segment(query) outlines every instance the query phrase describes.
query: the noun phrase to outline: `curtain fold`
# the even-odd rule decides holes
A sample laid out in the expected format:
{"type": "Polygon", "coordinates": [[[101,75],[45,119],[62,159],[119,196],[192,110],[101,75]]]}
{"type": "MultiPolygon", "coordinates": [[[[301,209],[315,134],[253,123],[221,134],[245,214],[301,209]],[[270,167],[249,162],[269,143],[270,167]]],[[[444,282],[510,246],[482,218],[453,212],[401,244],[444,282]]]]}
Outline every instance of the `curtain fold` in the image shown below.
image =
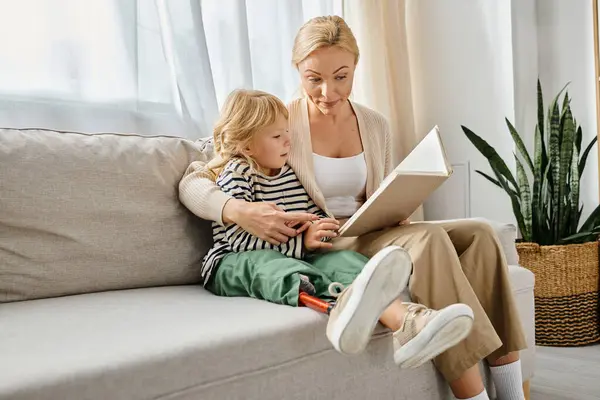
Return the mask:
{"type": "Polygon", "coordinates": [[[178,135],[193,139],[210,136],[219,109],[230,91],[237,88],[253,88],[271,92],[287,103],[298,93],[299,79],[290,61],[293,40],[298,29],[306,20],[318,15],[341,14],[341,0],[250,0],[54,0],[51,5],[45,0],[19,0],[19,2],[0,2],[0,127],[35,127],[92,132],[109,131],[178,135]]]}
{"type": "MultiPolygon", "coordinates": [[[[396,165],[418,144],[419,136],[428,132],[415,132],[415,123],[411,79],[411,73],[408,50],[408,36],[406,18],[406,0],[344,0],[344,17],[357,39],[361,55],[355,77],[353,96],[355,100],[380,112],[387,118],[390,124],[394,149],[393,158],[396,165]]],[[[424,218],[420,207],[410,219],[417,221],[424,218]]]]}
{"type": "Polygon", "coordinates": [[[169,66],[170,80],[172,84],[173,104],[176,111],[180,117],[192,120],[197,127],[197,131],[203,136],[210,136],[212,122],[217,114],[217,103],[202,14],[202,6],[199,1],[189,0],[156,0],[156,5],[159,16],[162,44],[164,54],[169,66]]]}

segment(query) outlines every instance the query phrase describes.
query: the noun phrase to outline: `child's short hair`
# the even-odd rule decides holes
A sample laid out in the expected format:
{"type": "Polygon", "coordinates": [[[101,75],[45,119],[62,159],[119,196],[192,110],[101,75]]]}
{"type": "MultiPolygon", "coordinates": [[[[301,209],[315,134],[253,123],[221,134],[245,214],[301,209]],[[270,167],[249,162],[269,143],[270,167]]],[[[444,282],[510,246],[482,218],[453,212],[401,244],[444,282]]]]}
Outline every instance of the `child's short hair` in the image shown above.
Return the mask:
{"type": "Polygon", "coordinates": [[[288,119],[288,111],[284,103],[278,97],[262,91],[238,89],[229,94],[222,108],[220,116],[213,129],[213,134],[215,158],[207,165],[215,181],[224,166],[233,158],[244,158],[255,168],[255,162],[243,154],[242,150],[249,145],[255,134],[260,130],[276,122],[277,118],[281,116],[288,119]]]}

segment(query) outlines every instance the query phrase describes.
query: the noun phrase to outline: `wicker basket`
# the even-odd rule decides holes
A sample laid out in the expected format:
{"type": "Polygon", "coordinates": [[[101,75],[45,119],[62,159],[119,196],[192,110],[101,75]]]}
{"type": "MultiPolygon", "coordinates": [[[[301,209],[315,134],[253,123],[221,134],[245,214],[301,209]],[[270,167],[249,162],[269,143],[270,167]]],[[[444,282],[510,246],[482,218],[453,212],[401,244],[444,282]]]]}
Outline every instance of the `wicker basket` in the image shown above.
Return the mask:
{"type": "Polygon", "coordinates": [[[521,265],[531,270],[535,275],[535,312],[536,344],[550,346],[575,346],[591,344],[600,341],[599,288],[599,245],[597,241],[583,244],[552,246],[542,246],[532,243],[516,243],[521,265]]]}

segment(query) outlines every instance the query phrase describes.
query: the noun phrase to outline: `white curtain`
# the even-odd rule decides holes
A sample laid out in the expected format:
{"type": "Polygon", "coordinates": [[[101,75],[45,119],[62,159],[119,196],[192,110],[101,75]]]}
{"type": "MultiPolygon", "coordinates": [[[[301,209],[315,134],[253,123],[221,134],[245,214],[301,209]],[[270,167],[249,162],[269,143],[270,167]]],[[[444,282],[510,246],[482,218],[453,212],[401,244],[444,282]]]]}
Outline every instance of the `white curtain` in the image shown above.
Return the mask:
{"type": "Polygon", "coordinates": [[[288,1],[266,0],[73,0],[0,0],[0,127],[34,127],[95,132],[102,131],[135,132],[145,134],[171,134],[194,138],[209,136],[219,108],[230,90],[241,87],[266,90],[288,102],[298,89],[299,81],[290,63],[293,38],[298,28],[308,19],[318,15],[341,14],[341,0],[300,0],[288,1]]]}
{"type": "MultiPolygon", "coordinates": [[[[389,118],[392,126],[397,160],[407,154],[420,136],[435,125],[439,125],[449,158],[454,167],[454,175],[425,204],[425,216],[428,220],[477,216],[507,222],[515,222],[509,198],[473,171],[477,169],[490,172],[487,161],[465,137],[460,125],[469,127],[490,143],[513,170],[515,149],[504,120],[509,118],[521,133],[527,145],[533,148],[533,136],[537,115],[536,80],[540,78],[544,86],[545,104],[568,82],[573,111],[584,132],[584,140],[587,144],[597,133],[595,103],[592,3],[587,0],[567,2],[559,0],[523,0],[517,1],[455,0],[446,2],[437,0],[344,0],[344,17],[356,34],[363,56],[358,67],[354,95],[355,99],[377,109],[389,118]]],[[[584,204],[584,218],[598,203],[598,184],[597,153],[592,153],[582,181],[581,198],[584,204]]]]}
{"type": "MultiPolygon", "coordinates": [[[[355,76],[355,84],[353,90],[353,98],[358,102],[369,106],[385,115],[390,124],[394,149],[393,156],[395,163],[400,162],[413,148],[424,133],[415,131],[415,121],[414,104],[410,62],[408,47],[408,33],[406,16],[407,0],[344,0],[344,16],[357,39],[361,55],[355,76]]],[[[423,211],[420,207],[410,219],[414,221],[423,220],[423,211]]]]}

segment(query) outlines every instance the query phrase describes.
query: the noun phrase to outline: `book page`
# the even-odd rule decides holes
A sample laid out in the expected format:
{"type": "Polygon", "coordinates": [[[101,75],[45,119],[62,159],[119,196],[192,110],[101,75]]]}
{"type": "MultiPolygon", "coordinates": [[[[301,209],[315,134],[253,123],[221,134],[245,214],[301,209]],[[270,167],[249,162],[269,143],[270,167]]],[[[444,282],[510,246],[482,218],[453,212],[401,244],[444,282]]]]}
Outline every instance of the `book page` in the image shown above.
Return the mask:
{"type": "Polygon", "coordinates": [[[395,170],[399,173],[420,173],[446,175],[449,173],[446,162],[444,149],[439,135],[438,128],[435,127],[423,138],[411,152],[401,163],[395,170]]]}

